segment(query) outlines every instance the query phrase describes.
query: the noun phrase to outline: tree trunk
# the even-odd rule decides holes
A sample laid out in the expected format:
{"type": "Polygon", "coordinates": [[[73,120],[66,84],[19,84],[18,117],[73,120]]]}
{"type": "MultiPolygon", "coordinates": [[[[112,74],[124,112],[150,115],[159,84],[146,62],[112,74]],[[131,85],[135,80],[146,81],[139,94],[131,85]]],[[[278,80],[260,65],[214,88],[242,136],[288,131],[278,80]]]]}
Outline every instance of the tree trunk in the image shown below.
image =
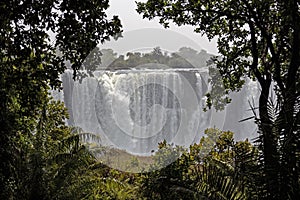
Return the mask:
{"type": "Polygon", "coordinates": [[[272,124],[268,111],[268,100],[270,87],[271,83],[271,79],[267,79],[261,85],[262,89],[261,94],[259,100],[259,107],[260,125],[260,129],[262,136],[262,149],[264,160],[263,158],[264,164],[264,172],[266,181],[267,199],[279,199],[279,173],[278,175],[279,159],[277,145],[277,136],[274,134],[272,124]]]}
{"type": "Polygon", "coordinates": [[[291,6],[293,23],[293,35],[292,46],[291,59],[289,67],[288,72],[286,83],[286,87],[287,91],[285,92],[281,114],[280,119],[284,121],[283,134],[282,156],[281,177],[281,181],[282,189],[281,193],[286,197],[290,196],[290,199],[295,199],[299,198],[300,194],[299,178],[298,169],[299,168],[297,158],[297,146],[297,142],[300,136],[299,133],[299,125],[297,121],[297,113],[295,113],[295,109],[297,105],[297,91],[296,87],[299,77],[296,73],[299,71],[300,61],[300,34],[299,15],[297,9],[297,4],[292,3],[288,4],[291,6]]]}

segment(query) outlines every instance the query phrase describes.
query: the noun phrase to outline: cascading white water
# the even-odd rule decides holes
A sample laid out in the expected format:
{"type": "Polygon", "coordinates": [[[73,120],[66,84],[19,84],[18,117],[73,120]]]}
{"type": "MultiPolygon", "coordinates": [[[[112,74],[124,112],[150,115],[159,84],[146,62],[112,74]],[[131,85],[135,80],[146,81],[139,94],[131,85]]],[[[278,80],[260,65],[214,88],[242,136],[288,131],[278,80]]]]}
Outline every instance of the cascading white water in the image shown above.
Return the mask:
{"type": "Polygon", "coordinates": [[[198,142],[206,128],[215,127],[235,132],[238,139],[253,138],[255,135],[255,124],[251,121],[240,123],[237,122],[249,115],[244,112],[249,108],[248,101],[253,96],[257,95],[255,90],[250,92],[256,86],[251,86],[250,81],[241,93],[232,95],[234,104],[229,105],[224,111],[220,112],[211,111],[205,112],[202,111],[203,105],[202,99],[207,91],[207,72],[192,71],[184,70],[151,70],[143,69],[141,70],[123,70],[117,72],[107,71],[103,71],[95,72],[95,77],[85,78],[81,83],[72,81],[72,72],[67,72],[62,76],[64,91],[64,100],[71,116],[68,122],[71,125],[80,127],[86,132],[90,132],[95,134],[99,134],[102,139],[103,143],[122,149],[135,154],[144,155],[150,154],[151,150],[156,150],[158,143],[165,139],[167,142],[185,146],[198,142]]]}
{"type": "Polygon", "coordinates": [[[186,99],[188,90],[193,89],[184,82],[182,76],[176,72],[170,72],[166,73],[149,71],[140,72],[112,73],[107,73],[99,76],[98,80],[98,84],[95,95],[95,110],[102,132],[113,145],[119,148],[124,149],[132,153],[141,154],[146,154],[157,148],[157,144],[163,140],[182,145],[193,141],[184,141],[188,138],[195,138],[191,134],[195,135],[196,131],[188,133],[187,128],[187,123],[194,119],[189,113],[198,109],[198,100],[196,95],[188,97],[195,100],[190,105],[186,99]]]}

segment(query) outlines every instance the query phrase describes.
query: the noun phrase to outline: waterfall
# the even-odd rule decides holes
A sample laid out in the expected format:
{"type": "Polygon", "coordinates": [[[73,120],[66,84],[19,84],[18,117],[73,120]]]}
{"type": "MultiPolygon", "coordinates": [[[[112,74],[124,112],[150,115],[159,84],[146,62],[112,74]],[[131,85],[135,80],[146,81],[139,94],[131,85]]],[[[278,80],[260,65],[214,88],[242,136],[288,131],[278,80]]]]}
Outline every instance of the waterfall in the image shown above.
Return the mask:
{"type": "Polygon", "coordinates": [[[169,143],[186,146],[199,141],[203,134],[205,129],[216,126],[218,128],[232,131],[236,133],[236,138],[241,139],[248,137],[253,138],[256,131],[254,121],[249,121],[241,123],[237,121],[249,116],[245,112],[249,108],[248,101],[253,95],[255,99],[258,91],[254,89],[253,83],[248,82],[241,92],[232,95],[233,103],[228,106],[223,112],[218,112],[211,110],[203,113],[204,97],[208,89],[208,71],[170,70],[153,70],[142,69],[138,70],[102,71],[95,72],[93,77],[86,78],[80,83],[72,80],[72,72],[69,71],[62,75],[63,87],[63,99],[71,117],[68,121],[69,125],[81,127],[84,131],[100,135],[104,144],[125,150],[131,153],[141,155],[149,155],[152,150],[156,150],[159,142],[165,140],[169,143]]]}

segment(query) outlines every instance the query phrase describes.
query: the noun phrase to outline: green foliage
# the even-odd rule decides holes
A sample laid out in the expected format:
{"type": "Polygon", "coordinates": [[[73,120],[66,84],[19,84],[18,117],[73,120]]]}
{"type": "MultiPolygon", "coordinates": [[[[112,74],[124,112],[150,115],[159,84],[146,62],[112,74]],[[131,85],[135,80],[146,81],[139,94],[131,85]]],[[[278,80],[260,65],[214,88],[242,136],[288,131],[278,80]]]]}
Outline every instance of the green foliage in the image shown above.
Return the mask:
{"type": "Polygon", "coordinates": [[[207,63],[213,55],[208,53],[204,50],[203,49],[199,52],[189,47],[181,47],[177,53],[176,51],[176,54],[184,58],[190,62],[194,67],[198,68],[202,68],[207,66],[209,64],[207,63]]]}
{"type": "Polygon", "coordinates": [[[159,150],[154,156],[155,161],[152,167],[153,171],[142,175],[143,180],[142,181],[141,191],[144,197],[148,199],[183,199],[186,194],[181,192],[180,189],[181,187],[184,191],[184,174],[188,173],[189,164],[188,155],[186,151],[182,147],[170,145],[164,141],[159,144],[159,150]],[[180,159],[177,158],[181,155],[180,159]]]}
{"type": "Polygon", "coordinates": [[[151,199],[258,199],[258,184],[256,187],[256,174],[252,173],[257,166],[258,153],[256,148],[247,141],[235,142],[234,141],[232,132],[225,132],[212,128],[205,131],[206,137],[202,138],[199,144],[191,145],[188,151],[180,147],[174,147],[165,142],[159,143],[159,148],[163,150],[154,155],[155,162],[154,165],[160,165],[172,155],[182,154],[179,158],[165,167],[145,174],[142,177],[141,191],[146,198],[151,199]]]}
{"type": "Polygon", "coordinates": [[[300,52],[300,5],[299,1],[289,0],[284,1],[278,0],[252,1],[242,0],[238,1],[234,0],[214,1],[208,0],[195,1],[177,0],[149,0],[145,2],[137,2],[137,11],[145,18],[152,19],[157,16],[161,24],[168,28],[171,21],[179,25],[193,25],[196,32],[206,35],[209,39],[217,38],[219,55],[212,59],[212,63],[218,69],[223,81],[220,86],[220,79],[211,79],[212,88],[216,91],[208,95],[207,107],[214,106],[218,109],[223,109],[225,104],[230,103],[229,93],[233,91],[239,91],[247,78],[259,81],[261,91],[258,108],[259,114],[256,118],[260,135],[258,142],[261,155],[260,163],[264,172],[265,194],[262,198],[271,199],[296,199],[300,196],[299,171],[299,118],[300,52]],[[274,130],[271,113],[268,111],[270,92],[274,89],[278,104],[277,108],[278,114],[276,121],[280,123],[280,129],[274,130]]]}
{"type": "MultiPolygon", "coordinates": [[[[138,178],[133,175],[124,173],[111,169],[96,161],[90,150],[85,146],[80,138],[87,137],[87,133],[81,133],[80,130],[66,126],[65,122],[67,114],[66,109],[62,103],[51,100],[45,104],[43,110],[39,115],[39,120],[35,124],[34,133],[29,135],[19,134],[16,142],[20,148],[20,156],[18,161],[18,185],[14,190],[11,198],[26,199],[136,199],[137,193],[137,185],[133,182],[138,178]]],[[[98,138],[90,134],[89,139],[96,142],[98,138]]]]}
{"type": "MultiPolygon", "coordinates": [[[[160,49],[160,47],[155,47],[152,52],[148,53],[133,52],[129,52],[126,54],[127,58],[123,55],[121,55],[108,65],[106,69],[111,69],[115,70],[120,69],[128,69],[142,67],[147,64],[147,68],[155,68],[159,66],[160,69],[165,68],[200,68],[206,66],[205,60],[212,56],[204,51],[198,53],[198,52],[190,48],[182,47],[178,52],[170,54],[170,55],[160,49]],[[150,65],[155,63],[156,65],[150,65]]],[[[111,57],[112,52],[106,56],[111,57]]]]}
{"type": "Polygon", "coordinates": [[[101,63],[99,67],[99,69],[104,69],[108,68],[108,67],[111,63],[117,59],[117,53],[116,53],[111,49],[101,49],[101,63]]]}
{"type": "MultiPolygon", "coordinates": [[[[121,25],[118,17],[108,20],[105,11],[108,7],[108,1],[26,1],[4,1],[0,3],[0,89],[1,93],[0,102],[0,177],[1,199],[12,199],[29,198],[29,193],[33,194],[31,190],[35,187],[40,189],[35,195],[46,195],[47,191],[43,183],[49,182],[43,175],[47,167],[45,161],[53,157],[42,148],[49,148],[49,152],[53,153],[51,148],[58,148],[56,145],[52,146],[50,133],[64,135],[65,131],[60,120],[61,116],[59,111],[54,108],[58,105],[49,104],[54,107],[48,108],[48,89],[61,87],[60,75],[66,70],[65,61],[69,61],[76,74],[81,65],[90,73],[94,68],[89,68],[82,63],[85,58],[99,42],[103,42],[121,32],[121,25]],[[47,122],[52,124],[43,123],[52,108],[56,111],[47,122]],[[32,187],[33,181],[37,186],[32,187]],[[55,42],[51,42],[55,36],[55,42]],[[35,174],[33,178],[30,173],[35,174]]],[[[69,146],[70,150],[82,155],[85,149],[74,144],[63,144],[69,146]]],[[[67,163],[72,161],[67,159],[71,152],[60,155],[67,163]]],[[[66,142],[76,139],[71,137],[70,139],[65,138],[66,142]]],[[[93,57],[97,59],[98,54],[93,57]]],[[[66,167],[61,169],[67,171],[66,167]]],[[[51,190],[50,185],[47,189],[51,190]]]]}
{"type": "MultiPolygon", "coordinates": [[[[39,121],[31,121],[34,128],[32,134],[25,134],[20,131],[15,139],[15,143],[18,148],[18,156],[15,161],[18,165],[15,171],[17,178],[15,182],[16,185],[9,198],[30,199],[49,199],[62,198],[67,194],[66,189],[69,191],[74,186],[74,182],[94,160],[90,153],[86,151],[85,147],[80,144],[78,135],[73,135],[64,122],[66,115],[66,110],[62,103],[52,101],[44,103],[42,111],[38,115],[39,121]]],[[[4,193],[1,195],[8,195],[4,193]]]]}

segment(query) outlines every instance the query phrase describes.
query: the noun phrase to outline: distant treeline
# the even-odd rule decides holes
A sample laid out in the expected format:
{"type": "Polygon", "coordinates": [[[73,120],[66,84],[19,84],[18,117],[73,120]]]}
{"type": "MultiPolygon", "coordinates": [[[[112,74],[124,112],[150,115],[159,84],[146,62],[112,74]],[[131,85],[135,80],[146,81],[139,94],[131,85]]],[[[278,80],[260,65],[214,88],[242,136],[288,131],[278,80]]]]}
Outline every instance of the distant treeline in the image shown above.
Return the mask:
{"type": "Polygon", "coordinates": [[[97,67],[97,69],[108,69],[115,70],[122,69],[141,68],[145,67],[150,68],[198,68],[206,67],[210,59],[213,55],[209,54],[204,49],[199,52],[191,48],[187,47],[181,47],[178,51],[173,53],[165,52],[159,47],[155,47],[152,51],[148,53],[134,52],[129,52],[125,55],[119,55],[111,49],[102,49],[101,52],[102,55],[100,64],[97,67]],[[157,63],[157,66],[152,64],[157,63]]]}

